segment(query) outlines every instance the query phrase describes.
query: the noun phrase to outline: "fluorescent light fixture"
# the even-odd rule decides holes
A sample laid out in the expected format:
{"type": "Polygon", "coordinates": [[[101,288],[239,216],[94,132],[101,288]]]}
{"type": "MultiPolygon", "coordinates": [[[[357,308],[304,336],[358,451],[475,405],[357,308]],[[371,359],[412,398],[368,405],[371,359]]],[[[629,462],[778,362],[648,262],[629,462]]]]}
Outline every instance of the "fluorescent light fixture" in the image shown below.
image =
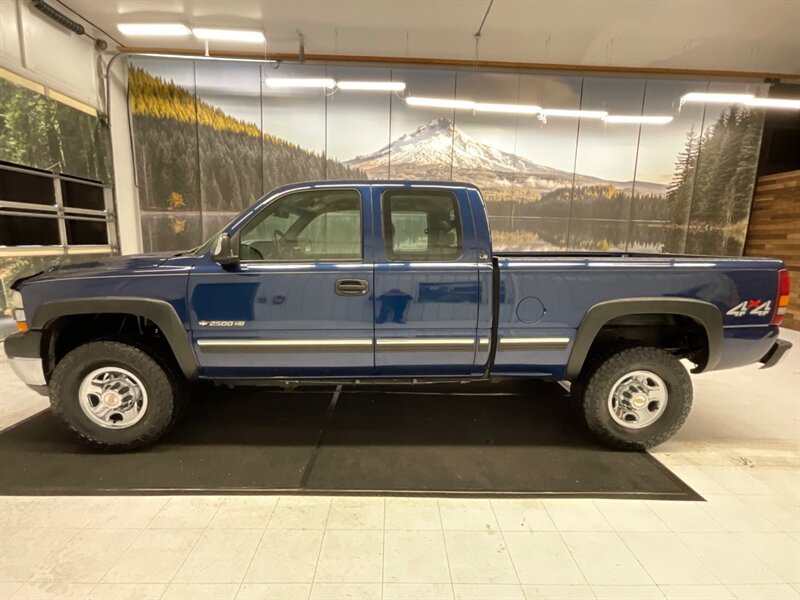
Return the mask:
{"type": "Polygon", "coordinates": [[[680,101],[681,105],[687,102],[698,103],[713,103],[736,104],[746,104],[755,98],[752,94],[728,93],[717,93],[691,92],[682,96],[680,101]]]}
{"type": "Polygon", "coordinates": [[[795,109],[800,109],[800,99],[767,98],[753,98],[745,103],[749,106],[764,108],[795,109]]]}
{"type": "Polygon", "coordinates": [[[270,77],[265,80],[266,86],[273,88],[325,88],[329,89],[335,87],[336,83],[333,79],[325,78],[278,78],[270,77]]]}
{"type": "Polygon", "coordinates": [[[556,116],[557,117],[568,117],[592,119],[603,119],[609,115],[606,111],[578,110],[564,109],[542,109],[542,115],[546,117],[556,116]]]}
{"type": "Polygon", "coordinates": [[[642,116],[630,115],[608,115],[603,120],[607,123],[620,123],[643,124],[668,124],[673,120],[673,116],[640,115],[642,116]]]}
{"type": "Polygon", "coordinates": [[[484,112],[508,113],[513,114],[538,114],[542,111],[541,107],[534,105],[510,104],[482,103],[474,103],[474,110],[484,112]]]}
{"type": "Polygon", "coordinates": [[[190,34],[191,30],[185,25],[178,23],[121,23],[116,26],[120,32],[127,36],[148,36],[152,37],[161,36],[185,36],[190,34]]]}
{"type": "Polygon", "coordinates": [[[403,91],[407,88],[405,82],[395,81],[340,81],[336,84],[339,89],[344,90],[378,91],[403,91]]]}
{"type": "Polygon", "coordinates": [[[440,108],[448,108],[470,110],[481,112],[488,112],[518,114],[539,114],[541,111],[541,107],[532,105],[508,104],[487,103],[475,102],[471,100],[464,100],[433,98],[418,97],[406,97],[406,103],[412,106],[418,106],[440,108]]]}
{"type": "Polygon", "coordinates": [[[725,104],[741,104],[753,107],[766,108],[793,109],[800,109],[800,100],[777,98],[757,98],[751,94],[721,93],[709,93],[693,92],[681,96],[681,104],[688,102],[722,103],[725,104]]]}
{"type": "Polygon", "coordinates": [[[260,31],[250,30],[238,30],[207,28],[193,28],[192,31],[195,37],[204,40],[262,43],[266,41],[264,34],[260,31]]]}
{"type": "Polygon", "coordinates": [[[278,62],[277,60],[265,59],[252,59],[194,55],[187,55],[164,53],[137,53],[137,56],[141,56],[155,58],[166,58],[178,60],[207,61],[243,62],[246,63],[273,64],[278,62]]]}
{"type": "Polygon", "coordinates": [[[406,100],[407,105],[440,108],[469,109],[474,109],[475,103],[470,100],[441,99],[439,98],[413,97],[407,97],[406,100]]]}

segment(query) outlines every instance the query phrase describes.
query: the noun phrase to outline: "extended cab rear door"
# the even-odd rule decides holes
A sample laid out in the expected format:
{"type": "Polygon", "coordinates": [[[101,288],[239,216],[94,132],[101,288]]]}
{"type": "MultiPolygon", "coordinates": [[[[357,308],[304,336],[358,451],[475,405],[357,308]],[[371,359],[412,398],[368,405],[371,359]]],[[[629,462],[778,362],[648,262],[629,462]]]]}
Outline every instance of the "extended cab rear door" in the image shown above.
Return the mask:
{"type": "Polygon", "coordinates": [[[372,186],[372,201],[375,266],[374,298],[375,324],[375,364],[378,375],[417,376],[464,376],[475,373],[476,333],[480,296],[474,226],[466,188],[455,186],[397,185],[372,186]]]}

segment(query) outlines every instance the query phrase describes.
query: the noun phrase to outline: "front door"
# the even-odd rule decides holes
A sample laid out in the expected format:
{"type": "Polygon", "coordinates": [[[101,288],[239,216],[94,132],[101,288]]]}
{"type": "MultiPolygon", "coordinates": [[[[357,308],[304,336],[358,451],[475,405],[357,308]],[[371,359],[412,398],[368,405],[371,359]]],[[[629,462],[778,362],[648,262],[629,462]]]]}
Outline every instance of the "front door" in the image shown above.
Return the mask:
{"type": "Polygon", "coordinates": [[[463,188],[374,186],[373,191],[374,231],[382,233],[382,248],[376,248],[375,285],[374,291],[375,301],[376,371],[382,375],[413,376],[462,376],[474,373],[478,309],[480,296],[474,226],[466,193],[463,188]]]}
{"type": "Polygon", "coordinates": [[[240,264],[225,268],[208,259],[196,267],[190,277],[189,290],[192,333],[203,376],[230,378],[364,376],[374,373],[373,329],[373,264],[364,257],[364,229],[371,221],[371,206],[362,198],[365,188],[323,187],[290,192],[274,199],[242,226],[238,235],[240,264]]]}

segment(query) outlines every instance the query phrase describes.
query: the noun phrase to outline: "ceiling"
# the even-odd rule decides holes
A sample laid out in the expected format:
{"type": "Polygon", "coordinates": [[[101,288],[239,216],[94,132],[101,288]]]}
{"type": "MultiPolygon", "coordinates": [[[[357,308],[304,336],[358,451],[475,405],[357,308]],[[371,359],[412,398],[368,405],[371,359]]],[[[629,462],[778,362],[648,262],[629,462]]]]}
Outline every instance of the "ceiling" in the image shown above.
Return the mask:
{"type": "MultiPolygon", "coordinates": [[[[772,73],[800,73],[800,0],[617,0],[494,0],[484,25],[476,54],[480,60],[620,67],[746,71],[772,73]]],[[[200,50],[203,44],[193,38],[126,38],[115,27],[120,22],[181,22],[191,26],[264,29],[269,53],[297,53],[299,32],[303,33],[307,54],[351,55],[474,60],[476,56],[475,33],[485,15],[490,0],[51,0],[56,7],[71,9],[110,35],[121,45],[200,50]]],[[[213,42],[210,50],[261,51],[262,45],[213,42]]]]}

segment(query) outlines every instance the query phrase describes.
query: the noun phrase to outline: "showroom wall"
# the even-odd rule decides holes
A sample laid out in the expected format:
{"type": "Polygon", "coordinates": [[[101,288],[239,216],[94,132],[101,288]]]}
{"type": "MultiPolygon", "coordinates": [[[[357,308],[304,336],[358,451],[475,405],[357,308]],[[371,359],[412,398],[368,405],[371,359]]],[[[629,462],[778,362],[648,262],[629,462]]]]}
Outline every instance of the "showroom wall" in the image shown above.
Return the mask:
{"type": "Polygon", "coordinates": [[[766,175],[759,177],[756,188],[746,246],[746,255],[756,257],[771,257],[784,260],[790,272],[791,289],[788,308],[784,321],[784,326],[800,331],[800,226],[800,170],[766,175]]]}
{"type": "Polygon", "coordinates": [[[680,102],[688,92],[767,93],[769,86],[753,83],[625,77],[580,77],[464,69],[282,64],[137,58],[132,61],[129,89],[144,250],[180,249],[198,244],[243,208],[274,186],[303,180],[367,178],[454,179],[477,183],[485,194],[497,248],[527,250],[620,250],[740,255],[743,249],[764,118],[763,111],[735,105],[680,102]],[[588,118],[527,115],[409,106],[400,93],[270,87],[270,77],[397,81],[406,83],[406,95],[491,103],[528,104],[565,110],[606,111],[614,115],[665,115],[673,118],[665,124],[614,123],[588,118]]]}

